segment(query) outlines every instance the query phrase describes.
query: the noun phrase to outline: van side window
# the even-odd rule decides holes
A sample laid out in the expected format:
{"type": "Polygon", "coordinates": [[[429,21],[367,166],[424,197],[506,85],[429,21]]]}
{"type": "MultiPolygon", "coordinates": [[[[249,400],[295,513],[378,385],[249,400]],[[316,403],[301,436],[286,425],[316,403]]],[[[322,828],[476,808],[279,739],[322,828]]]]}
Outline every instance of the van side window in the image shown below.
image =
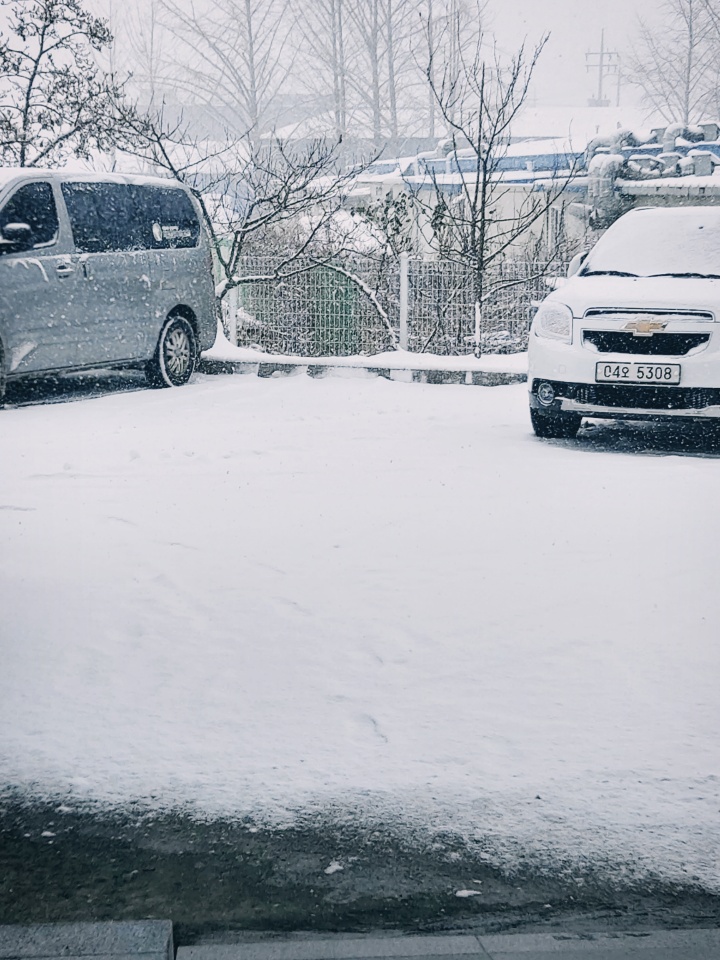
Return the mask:
{"type": "Polygon", "coordinates": [[[178,188],[133,184],[88,182],[63,182],[62,190],[71,224],[76,247],[79,252],[109,252],[190,247],[198,246],[200,225],[192,203],[185,191],[178,188]]]}
{"type": "Polygon", "coordinates": [[[17,189],[0,211],[0,231],[9,223],[26,223],[32,228],[32,247],[38,247],[51,244],[57,240],[59,226],[56,206],[51,185],[49,183],[37,182],[23,185],[17,189]]]}
{"type": "Polygon", "coordinates": [[[199,242],[200,225],[191,200],[184,190],[170,187],[140,186],[136,191],[143,221],[150,229],[149,247],[157,249],[196,247],[199,242]]]}
{"type": "Polygon", "coordinates": [[[70,220],[76,248],[79,252],[106,252],[129,251],[143,248],[140,223],[137,218],[132,186],[125,184],[78,181],[62,183],[61,187],[70,220]]]}

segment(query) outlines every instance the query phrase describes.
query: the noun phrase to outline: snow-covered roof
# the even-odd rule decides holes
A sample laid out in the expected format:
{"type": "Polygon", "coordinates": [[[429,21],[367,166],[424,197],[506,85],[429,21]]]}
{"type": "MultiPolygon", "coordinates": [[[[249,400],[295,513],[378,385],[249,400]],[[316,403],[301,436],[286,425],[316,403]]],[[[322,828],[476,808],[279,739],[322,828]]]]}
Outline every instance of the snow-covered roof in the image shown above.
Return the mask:
{"type": "Polygon", "coordinates": [[[28,174],[29,170],[27,168],[7,167],[2,167],[0,170],[0,190],[19,176],[28,174]]]}
{"type": "MultiPolygon", "coordinates": [[[[560,170],[556,173],[546,170],[533,171],[529,170],[519,170],[517,171],[501,171],[492,175],[492,180],[518,184],[532,184],[540,182],[563,182],[571,175],[569,170],[560,170]]],[[[404,182],[414,185],[419,189],[434,189],[436,185],[443,188],[455,185],[459,188],[465,183],[473,183],[476,174],[473,170],[464,172],[438,173],[430,177],[426,175],[412,176],[404,176],[404,182]]]]}
{"type": "Polygon", "coordinates": [[[401,176],[410,169],[416,160],[416,155],[396,158],[381,159],[374,161],[356,177],[359,181],[378,178],[386,178],[393,175],[401,176]]]}
{"type": "Polygon", "coordinates": [[[66,169],[48,169],[32,167],[0,167],[0,190],[17,179],[28,177],[81,180],[91,182],[105,182],[158,185],[165,186],[179,185],[173,178],[139,174],[96,172],[66,169]]]}
{"type": "Polygon", "coordinates": [[[574,150],[582,150],[592,138],[598,135],[612,135],[622,128],[637,131],[640,140],[649,136],[651,127],[664,124],[661,118],[627,106],[588,107],[576,106],[552,106],[534,107],[526,106],[514,121],[512,131],[513,137],[532,138],[558,138],[574,150]]]}
{"type": "Polygon", "coordinates": [[[337,121],[333,112],[327,111],[323,113],[286,124],[282,127],[264,132],[262,137],[266,139],[275,139],[283,141],[306,139],[333,135],[337,126],[337,121]]]}
{"type": "Polygon", "coordinates": [[[716,197],[720,196],[720,176],[716,173],[710,176],[689,175],[680,177],[663,177],[655,179],[634,181],[630,180],[619,180],[617,185],[621,193],[628,196],[709,196],[716,197]]]}
{"type": "Polygon", "coordinates": [[[577,146],[569,143],[567,139],[547,138],[545,139],[525,139],[509,145],[502,155],[506,157],[526,157],[554,155],[564,155],[570,152],[577,152],[577,146]]]}

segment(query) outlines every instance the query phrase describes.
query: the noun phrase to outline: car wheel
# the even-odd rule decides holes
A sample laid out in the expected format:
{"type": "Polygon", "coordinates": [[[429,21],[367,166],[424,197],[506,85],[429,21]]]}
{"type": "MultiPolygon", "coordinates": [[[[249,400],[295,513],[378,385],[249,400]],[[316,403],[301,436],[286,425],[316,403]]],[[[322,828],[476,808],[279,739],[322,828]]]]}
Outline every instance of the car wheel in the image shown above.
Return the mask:
{"type": "Polygon", "coordinates": [[[185,317],[171,314],[167,319],[160,333],[155,354],[146,367],[146,375],[150,385],[158,387],[176,387],[186,384],[194,371],[197,361],[197,351],[195,335],[191,325],[185,317]]]}
{"type": "Polygon", "coordinates": [[[539,438],[548,439],[573,438],[577,435],[582,419],[581,415],[564,413],[543,413],[531,407],[530,412],[532,425],[535,433],[539,438]]]}

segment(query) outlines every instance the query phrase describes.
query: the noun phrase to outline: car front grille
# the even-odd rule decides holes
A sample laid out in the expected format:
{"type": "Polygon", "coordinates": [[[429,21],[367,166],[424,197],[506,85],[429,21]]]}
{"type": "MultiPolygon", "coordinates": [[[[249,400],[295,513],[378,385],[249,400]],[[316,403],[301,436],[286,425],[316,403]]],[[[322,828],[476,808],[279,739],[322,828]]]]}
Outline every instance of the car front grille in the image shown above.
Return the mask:
{"type": "Polygon", "coordinates": [[[703,388],[658,387],[612,384],[601,384],[589,385],[572,385],[574,396],[564,393],[560,394],[581,403],[614,408],[630,408],[662,410],[699,409],[720,404],[720,390],[703,388]]]}
{"type": "Polygon", "coordinates": [[[538,384],[542,382],[551,382],[558,399],[573,400],[580,404],[613,408],[624,408],[642,410],[683,410],[702,409],[712,406],[720,406],[720,389],[707,388],[659,387],[640,385],[614,384],[587,384],[556,381],[543,381],[534,379],[531,392],[536,393],[538,384]]]}
{"type": "Polygon", "coordinates": [[[610,353],[659,356],[685,356],[693,349],[707,343],[711,334],[690,333],[686,334],[676,333],[655,333],[651,336],[638,336],[631,333],[616,331],[596,331],[584,330],[582,342],[592,344],[600,353],[610,353]]]}

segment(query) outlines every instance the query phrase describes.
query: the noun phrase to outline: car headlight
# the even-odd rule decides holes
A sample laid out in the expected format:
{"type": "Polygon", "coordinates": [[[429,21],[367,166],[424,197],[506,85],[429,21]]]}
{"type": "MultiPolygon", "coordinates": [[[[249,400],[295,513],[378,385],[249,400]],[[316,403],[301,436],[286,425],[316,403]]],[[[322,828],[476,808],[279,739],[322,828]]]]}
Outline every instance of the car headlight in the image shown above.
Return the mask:
{"type": "Polygon", "coordinates": [[[534,320],[534,331],[537,336],[548,338],[570,343],[572,339],[572,327],[573,315],[571,310],[564,304],[552,301],[544,301],[539,307],[534,320]]]}

